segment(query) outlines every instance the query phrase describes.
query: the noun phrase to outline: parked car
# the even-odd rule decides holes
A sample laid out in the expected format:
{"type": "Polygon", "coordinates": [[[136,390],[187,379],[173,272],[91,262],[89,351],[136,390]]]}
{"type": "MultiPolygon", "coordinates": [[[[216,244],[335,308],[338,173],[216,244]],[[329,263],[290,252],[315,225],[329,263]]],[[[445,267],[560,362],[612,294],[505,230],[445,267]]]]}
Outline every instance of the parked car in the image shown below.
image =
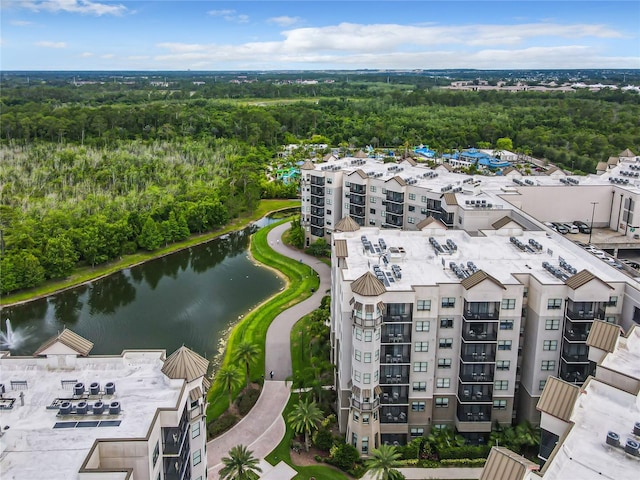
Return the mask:
{"type": "Polygon", "coordinates": [[[575,234],[579,233],[579,229],[576,225],[567,223],[562,224],[568,229],[569,233],[574,234],[575,234]]]}
{"type": "Polygon", "coordinates": [[[574,221],[573,223],[578,229],[580,233],[584,233],[587,234],[591,233],[591,227],[584,222],[580,221],[574,221]]]}
{"type": "Polygon", "coordinates": [[[569,234],[569,229],[563,224],[558,222],[552,222],[553,228],[555,228],[555,230],[564,235],[566,235],[568,232],[569,234]]]}

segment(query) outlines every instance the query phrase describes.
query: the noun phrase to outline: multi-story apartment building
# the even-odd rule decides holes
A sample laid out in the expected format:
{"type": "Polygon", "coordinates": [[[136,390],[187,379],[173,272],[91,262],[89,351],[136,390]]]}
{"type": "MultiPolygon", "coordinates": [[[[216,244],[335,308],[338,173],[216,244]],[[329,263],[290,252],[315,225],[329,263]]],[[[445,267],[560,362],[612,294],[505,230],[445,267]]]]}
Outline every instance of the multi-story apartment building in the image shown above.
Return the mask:
{"type": "Polygon", "coordinates": [[[338,395],[339,426],[346,438],[364,454],[383,443],[404,443],[433,429],[451,426],[472,441],[485,441],[494,423],[509,424],[515,416],[538,423],[539,414],[535,408],[548,376],[557,375],[569,382],[582,383],[591,371],[586,348],[587,333],[595,318],[618,324],[626,304],[637,309],[640,292],[627,276],[557,234],[551,234],[528,223],[526,228],[509,216],[498,220],[491,226],[472,233],[449,229],[440,221],[432,218],[418,223],[419,231],[362,227],[350,216],[334,225],[332,237],[332,316],[331,337],[338,395]]]}
{"type": "Polygon", "coordinates": [[[635,213],[635,205],[640,199],[640,157],[626,151],[621,153],[617,163],[601,175],[567,176],[559,169],[550,169],[547,175],[523,176],[514,169],[505,169],[503,176],[466,175],[452,172],[448,163],[432,168],[408,158],[396,164],[364,158],[334,158],[317,164],[307,161],[301,168],[301,221],[307,232],[307,242],[312,242],[318,238],[329,240],[337,222],[345,216],[350,216],[361,226],[373,226],[391,229],[417,230],[420,222],[429,217],[438,218],[446,227],[474,232],[487,227],[507,214],[528,228],[534,220],[566,222],[578,220],[600,227],[607,227],[627,237],[629,244],[619,248],[634,248],[634,240],[640,239],[640,220],[635,213]]]}
{"type": "Polygon", "coordinates": [[[206,377],[209,362],[184,346],[165,359],[165,350],[128,350],[117,356],[89,356],[93,343],[66,329],[40,347],[32,357],[14,357],[4,351],[0,357],[0,469],[3,478],[27,479],[46,478],[51,480],[92,479],[205,480],[207,476],[206,455],[206,393],[210,384],[206,377]]]}

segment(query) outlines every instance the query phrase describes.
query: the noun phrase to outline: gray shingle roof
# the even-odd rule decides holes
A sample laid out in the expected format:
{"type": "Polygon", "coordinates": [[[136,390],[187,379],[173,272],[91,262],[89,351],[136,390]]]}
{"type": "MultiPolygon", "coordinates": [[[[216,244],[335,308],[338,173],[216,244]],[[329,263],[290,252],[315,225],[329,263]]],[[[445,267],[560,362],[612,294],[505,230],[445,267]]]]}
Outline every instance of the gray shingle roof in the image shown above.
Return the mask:
{"type": "Polygon", "coordinates": [[[93,343],[70,330],[65,328],[61,333],[51,338],[39,347],[34,354],[34,356],[42,355],[42,352],[57,342],[61,343],[75,351],[80,355],[87,356],[93,347],[93,343]]]}
{"type": "Polygon", "coordinates": [[[206,375],[209,365],[209,361],[183,345],[166,359],[162,368],[162,372],[170,378],[175,379],[184,379],[189,382],[195,379],[206,375]]]}
{"type": "Polygon", "coordinates": [[[375,277],[371,272],[367,272],[351,284],[352,292],[364,296],[376,296],[384,294],[386,290],[382,282],[375,277]]]}

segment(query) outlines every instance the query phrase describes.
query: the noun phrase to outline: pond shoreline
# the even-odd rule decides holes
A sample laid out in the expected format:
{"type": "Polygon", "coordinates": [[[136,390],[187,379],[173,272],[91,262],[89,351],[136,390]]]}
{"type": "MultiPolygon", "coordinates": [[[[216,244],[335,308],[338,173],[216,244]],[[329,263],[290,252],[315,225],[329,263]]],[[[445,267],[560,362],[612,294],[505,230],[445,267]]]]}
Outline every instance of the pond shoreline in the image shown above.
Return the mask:
{"type": "Polygon", "coordinates": [[[150,261],[162,258],[189,248],[207,243],[230,233],[237,232],[243,230],[262,218],[280,212],[296,208],[296,206],[292,206],[266,211],[259,218],[249,217],[239,220],[237,224],[231,223],[217,232],[210,232],[189,237],[186,241],[168,246],[168,250],[164,250],[141,260],[133,261],[130,263],[125,262],[111,270],[109,264],[105,264],[103,267],[107,272],[103,273],[96,272],[96,275],[90,278],[81,280],[43,293],[35,294],[27,298],[4,303],[4,300],[0,298],[0,312],[3,308],[21,305],[86,285],[127,269],[141,265],[150,261]]]}

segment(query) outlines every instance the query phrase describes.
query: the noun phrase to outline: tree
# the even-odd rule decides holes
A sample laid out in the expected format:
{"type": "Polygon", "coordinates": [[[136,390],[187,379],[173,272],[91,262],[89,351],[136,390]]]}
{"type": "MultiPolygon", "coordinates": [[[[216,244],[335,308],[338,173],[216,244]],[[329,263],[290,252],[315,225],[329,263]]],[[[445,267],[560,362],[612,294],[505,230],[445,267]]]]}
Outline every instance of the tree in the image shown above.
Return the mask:
{"type": "Polygon", "coordinates": [[[222,382],[224,389],[228,392],[229,400],[229,406],[231,406],[233,402],[232,393],[233,395],[233,389],[239,387],[241,383],[240,373],[236,367],[229,365],[221,367],[216,376],[222,382]]]}
{"type": "Polygon", "coordinates": [[[150,217],[148,217],[144,224],[140,235],[138,238],[138,243],[140,247],[150,251],[157,249],[162,244],[163,240],[163,236],[158,227],[157,223],[150,217]]]}
{"type": "Polygon", "coordinates": [[[317,426],[324,416],[323,412],[320,409],[315,402],[309,402],[306,400],[301,400],[294,408],[288,417],[289,426],[297,433],[304,433],[305,439],[305,447],[306,451],[309,451],[310,445],[310,434],[317,429],[317,426]]]}
{"type": "Polygon", "coordinates": [[[402,455],[392,446],[383,444],[377,449],[371,449],[371,458],[364,463],[375,480],[400,480],[405,478],[403,474],[392,467],[398,466],[398,461],[402,455]]]}
{"type": "Polygon", "coordinates": [[[496,149],[498,150],[502,150],[513,151],[513,143],[511,138],[507,137],[501,137],[503,138],[498,138],[496,142],[496,149]]]}
{"type": "Polygon", "coordinates": [[[262,472],[261,468],[258,466],[259,460],[253,456],[253,452],[249,450],[245,446],[240,444],[230,449],[228,453],[229,456],[221,459],[224,466],[219,472],[221,480],[252,480],[260,478],[258,474],[262,472]]]}
{"type": "Polygon", "coordinates": [[[68,276],[74,268],[79,256],[71,241],[66,235],[61,233],[56,236],[48,238],[42,256],[42,263],[45,269],[46,276],[49,278],[59,278],[68,276]]]}
{"type": "Polygon", "coordinates": [[[302,248],[304,245],[305,236],[304,229],[300,223],[300,219],[301,218],[297,217],[292,220],[289,235],[289,239],[292,245],[298,248],[302,248]]]}
{"type": "Polygon", "coordinates": [[[246,386],[249,387],[250,377],[250,364],[254,362],[257,357],[261,352],[257,345],[253,343],[247,341],[243,341],[237,345],[235,355],[235,360],[244,363],[246,370],[246,386]]]}

